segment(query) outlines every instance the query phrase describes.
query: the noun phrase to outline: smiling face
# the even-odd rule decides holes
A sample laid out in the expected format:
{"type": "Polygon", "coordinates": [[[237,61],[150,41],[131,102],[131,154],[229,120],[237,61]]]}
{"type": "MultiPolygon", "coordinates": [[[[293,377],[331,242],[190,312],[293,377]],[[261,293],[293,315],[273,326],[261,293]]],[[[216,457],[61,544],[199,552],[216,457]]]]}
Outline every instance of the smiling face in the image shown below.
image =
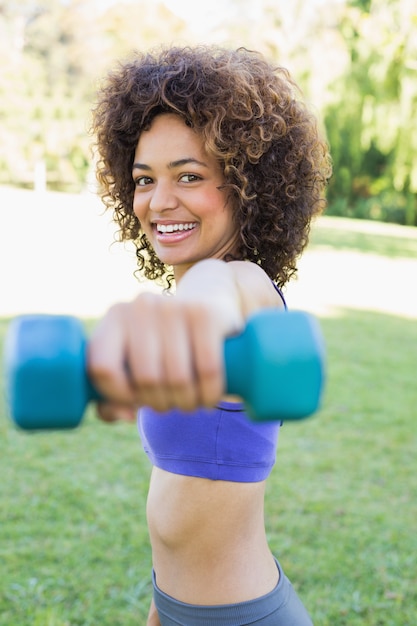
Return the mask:
{"type": "Polygon", "coordinates": [[[187,269],[198,261],[209,258],[222,258],[236,249],[237,229],[233,220],[231,204],[227,202],[227,192],[220,188],[224,182],[223,173],[216,159],[205,152],[203,142],[197,133],[185,124],[181,118],[174,114],[166,113],[156,116],[148,130],[142,132],[136,148],[132,174],[135,184],[133,208],[143,230],[161,261],[173,267],[177,282],[187,269]]]}

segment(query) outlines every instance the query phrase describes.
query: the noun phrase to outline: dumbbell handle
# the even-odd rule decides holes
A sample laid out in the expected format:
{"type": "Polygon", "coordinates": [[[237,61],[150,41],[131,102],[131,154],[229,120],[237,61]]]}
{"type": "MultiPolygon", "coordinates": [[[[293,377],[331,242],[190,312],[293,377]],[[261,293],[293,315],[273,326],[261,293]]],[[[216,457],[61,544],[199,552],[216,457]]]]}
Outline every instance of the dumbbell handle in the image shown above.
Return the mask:
{"type": "MultiPolygon", "coordinates": [[[[241,396],[245,401],[247,411],[252,418],[259,421],[276,420],[296,420],[309,416],[317,410],[321,399],[324,377],[324,345],[317,322],[312,316],[301,312],[286,312],[267,308],[249,319],[243,333],[225,340],[224,351],[227,393],[241,396]]],[[[36,315],[17,318],[10,325],[6,338],[6,391],[12,419],[23,429],[73,428],[79,425],[88,402],[103,400],[88,378],[86,370],[86,355],[87,339],[81,322],[74,317],[36,315]]]]}

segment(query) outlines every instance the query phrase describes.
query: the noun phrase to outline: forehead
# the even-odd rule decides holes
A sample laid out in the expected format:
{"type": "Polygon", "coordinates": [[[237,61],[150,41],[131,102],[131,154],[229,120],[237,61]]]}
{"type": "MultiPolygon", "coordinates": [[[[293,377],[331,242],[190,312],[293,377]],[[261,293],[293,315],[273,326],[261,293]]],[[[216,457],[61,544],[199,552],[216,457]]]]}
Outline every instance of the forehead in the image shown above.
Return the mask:
{"type": "Polygon", "coordinates": [[[168,146],[172,145],[179,148],[184,145],[191,146],[198,150],[204,150],[204,145],[201,136],[193,129],[188,126],[181,117],[175,114],[167,113],[163,113],[156,116],[148,129],[142,131],[137,144],[137,150],[146,149],[150,149],[155,143],[162,143],[168,146]]]}

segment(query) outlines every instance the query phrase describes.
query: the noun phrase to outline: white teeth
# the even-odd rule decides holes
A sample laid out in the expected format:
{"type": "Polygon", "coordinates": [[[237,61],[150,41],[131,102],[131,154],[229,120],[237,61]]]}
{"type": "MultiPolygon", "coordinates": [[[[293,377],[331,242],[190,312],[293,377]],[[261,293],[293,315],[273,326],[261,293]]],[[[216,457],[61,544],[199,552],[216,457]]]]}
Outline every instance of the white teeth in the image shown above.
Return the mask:
{"type": "Polygon", "coordinates": [[[164,225],[166,224],[159,224],[159,223],[155,226],[157,227],[157,231],[161,233],[169,233],[186,230],[190,230],[196,227],[196,223],[188,223],[170,224],[164,225]]]}

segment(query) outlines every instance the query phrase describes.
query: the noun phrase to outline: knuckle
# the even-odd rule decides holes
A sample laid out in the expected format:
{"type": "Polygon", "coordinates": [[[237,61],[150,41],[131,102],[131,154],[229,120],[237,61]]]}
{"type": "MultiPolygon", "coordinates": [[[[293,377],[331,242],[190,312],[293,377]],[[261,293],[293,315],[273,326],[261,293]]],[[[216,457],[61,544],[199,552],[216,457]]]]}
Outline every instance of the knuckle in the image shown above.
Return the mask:
{"type": "Polygon", "coordinates": [[[101,385],[106,385],[111,384],[116,377],[114,371],[110,365],[106,363],[100,362],[90,361],[88,368],[88,373],[94,382],[98,383],[101,385]]]}
{"type": "Polygon", "coordinates": [[[149,372],[141,376],[134,376],[131,380],[131,384],[132,388],[140,393],[147,394],[152,394],[156,395],[159,388],[160,383],[158,378],[154,375],[149,372]]]}

